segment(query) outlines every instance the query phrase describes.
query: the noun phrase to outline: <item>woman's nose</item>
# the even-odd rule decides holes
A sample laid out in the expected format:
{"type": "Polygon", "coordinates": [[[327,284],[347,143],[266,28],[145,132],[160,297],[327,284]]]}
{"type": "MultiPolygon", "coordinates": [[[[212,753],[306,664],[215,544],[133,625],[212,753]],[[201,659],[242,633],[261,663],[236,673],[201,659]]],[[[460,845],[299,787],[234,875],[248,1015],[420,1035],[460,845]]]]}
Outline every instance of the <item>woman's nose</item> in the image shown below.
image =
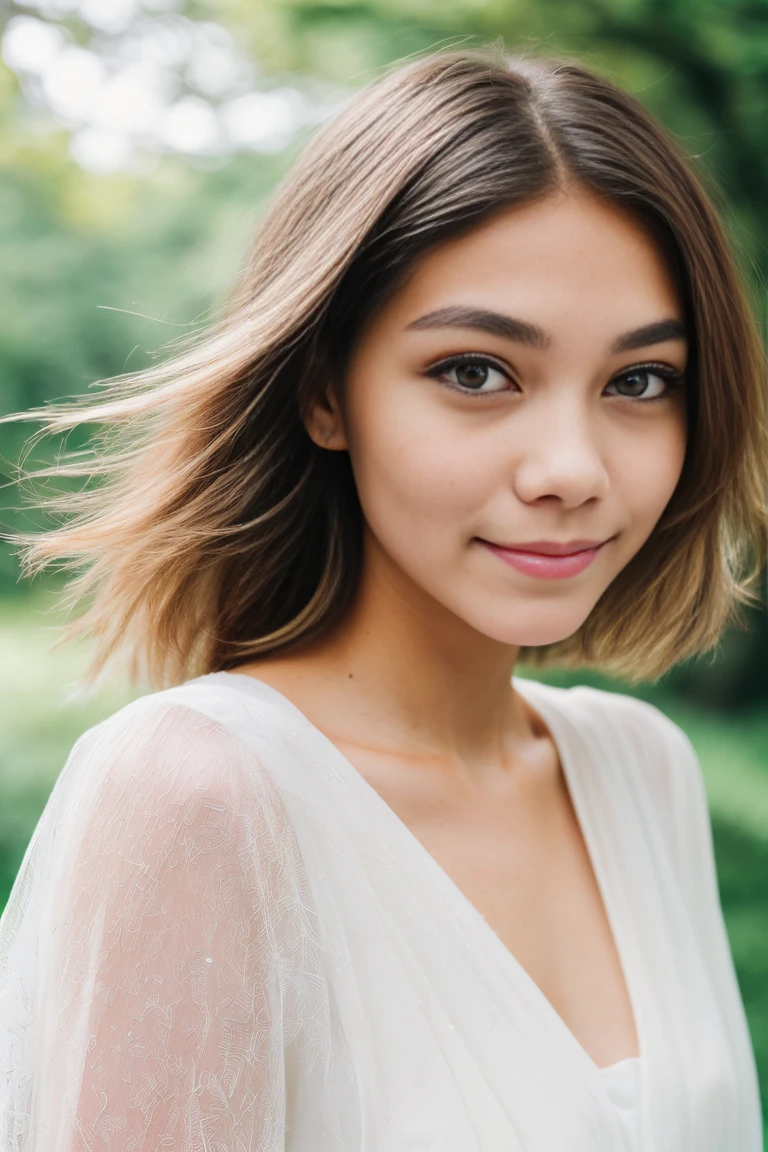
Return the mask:
{"type": "Polygon", "coordinates": [[[587,413],[575,410],[574,406],[548,405],[542,407],[535,424],[529,423],[524,432],[524,442],[518,455],[514,476],[514,490],[521,501],[531,503],[546,498],[559,500],[565,507],[577,507],[591,500],[606,496],[610,482],[598,437],[598,431],[587,413]]]}

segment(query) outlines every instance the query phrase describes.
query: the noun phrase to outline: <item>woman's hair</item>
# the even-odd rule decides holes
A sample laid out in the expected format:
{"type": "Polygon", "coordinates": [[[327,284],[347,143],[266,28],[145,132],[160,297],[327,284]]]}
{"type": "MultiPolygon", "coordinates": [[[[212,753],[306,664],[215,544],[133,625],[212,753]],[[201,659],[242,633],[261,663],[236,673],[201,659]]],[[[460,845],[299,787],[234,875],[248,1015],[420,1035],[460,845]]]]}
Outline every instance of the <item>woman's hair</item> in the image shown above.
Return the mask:
{"type": "Polygon", "coordinates": [[[118,651],[130,654],[130,674],[161,686],[287,649],[318,635],[341,618],[355,597],[362,561],[363,520],[347,452],[323,450],[312,442],[301,419],[310,401],[343,382],[345,364],[364,324],[426,251],[507,207],[543,197],[564,185],[577,185],[624,209],[658,237],[680,292],[690,338],[688,444],[681,479],[657,526],[636,556],[614,580],[577,632],[561,643],[521,650],[528,663],[599,667],[634,681],[657,677],[675,662],[710,649],[748,601],[766,551],[766,400],[763,351],[716,212],[679,149],[634,99],[581,66],[566,61],[510,60],[497,49],[435,53],[393,70],[363,91],[313,137],[275,195],[223,317],[205,333],[187,339],[166,363],[102,382],[104,399],[84,397],[5,418],[45,420],[37,437],[91,423],[102,426],[90,451],[24,477],[95,477],[101,482],[39,501],[65,517],[63,526],[41,533],[6,536],[21,547],[23,576],[55,563],[72,573],[62,598],[70,609],[89,602],[56,643],[84,633],[97,639],[86,681],[92,684],[118,651]]]}

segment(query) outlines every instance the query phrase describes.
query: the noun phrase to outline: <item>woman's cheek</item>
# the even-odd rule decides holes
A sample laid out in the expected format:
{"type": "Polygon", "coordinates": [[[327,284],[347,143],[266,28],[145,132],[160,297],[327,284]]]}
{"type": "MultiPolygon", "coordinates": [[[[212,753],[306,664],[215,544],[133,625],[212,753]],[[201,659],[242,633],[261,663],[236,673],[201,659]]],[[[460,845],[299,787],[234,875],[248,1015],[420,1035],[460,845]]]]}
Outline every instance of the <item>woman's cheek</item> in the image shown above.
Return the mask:
{"type": "Polygon", "coordinates": [[[623,453],[618,454],[614,466],[614,475],[621,480],[621,485],[627,505],[633,512],[633,518],[639,530],[647,536],[661,516],[675,490],[682,470],[685,453],[685,433],[683,428],[671,423],[667,429],[659,429],[659,435],[652,444],[627,444],[623,453]]]}
{"type": "Polygon", "coordinates": [[[487,479],[476,453],[470,453],[459,437],[448,439],[429,430],[399,429],[392,436],[380,427],[378,436],[352,457],[360,501],[368,525],[380,542],[396,559],[421,561],[454,555],[476,521],[473,515],[487,499],[487,479]]]}
{"type": "Polygon", "coordinates": [[[452,437],[426,432],[420,436],[393,444],[391,452],[384,451],[379,458],[379,476],[384,488],[401,511],[427,523],[436,520],[459,524],[462,516],[473,510],[484,496],[488,478],[482,460],[461,437],[452,437]]]}

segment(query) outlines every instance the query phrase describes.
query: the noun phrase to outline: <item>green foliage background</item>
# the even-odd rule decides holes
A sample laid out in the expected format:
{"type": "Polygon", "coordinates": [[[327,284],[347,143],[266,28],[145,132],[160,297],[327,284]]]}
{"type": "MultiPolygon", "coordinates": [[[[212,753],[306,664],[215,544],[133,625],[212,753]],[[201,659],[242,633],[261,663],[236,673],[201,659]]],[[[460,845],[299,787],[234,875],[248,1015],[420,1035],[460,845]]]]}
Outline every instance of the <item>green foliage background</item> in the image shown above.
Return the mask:
{"type": "MultiPolygon", "coordinates": [[[[211,319],[227,295],[261,208],[296,149],[277,155],[241,155],[217,164],[167,157],[147,177],[96,176],[82,171],[69,159],[64,129],[41,135],[27,131],[15,76],[0,65],[0,415],[83,392],[95,381],[147,365],[170,339],[211,319]]],[[[577,56],[635,93],[675,134],[720,203],[760,321],[764,325],[768,237],[768,0],[300,0],[198,0],[183,7],[192,18],[224,21],[236,30],[268,77],[313,76],[346,88],[367,82],[393,61],[432,48],[502,39],[509,49],[577,56]]],[[[682,667],[645,691],[690,733],[702,760],[711,803],[723,904],[759,1062],[764,1098],[768,1098],[768,616],[763,608],[747,613],[746,628],[729,633],[717,653],[682,667]]],[[[89,705],[63,704],[62,689],[84,666],[86,648],[48,652],[54,634],[57,575],[28,586],[19,581],[17,558],[0,544],[0,908],[47,795],[77,735],[138,691],[121,683],[89,705]]],[[[9,483],[33,424],[0,425],[0,527],[43,525],[44,520],[9,483]]],[[[41,443],[26,464],[51,458],[58,446],[41,443]]]]}

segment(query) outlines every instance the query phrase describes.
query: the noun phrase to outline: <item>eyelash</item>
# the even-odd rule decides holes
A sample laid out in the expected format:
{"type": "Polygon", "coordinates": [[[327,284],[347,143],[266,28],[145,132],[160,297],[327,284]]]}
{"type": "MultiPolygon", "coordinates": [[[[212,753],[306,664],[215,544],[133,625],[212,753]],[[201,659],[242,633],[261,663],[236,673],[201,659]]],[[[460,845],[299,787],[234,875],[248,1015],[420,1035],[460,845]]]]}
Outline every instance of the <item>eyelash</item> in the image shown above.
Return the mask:
{"type": "MultiPolygon", "coordinates": [[[[507,369],[498,360],[486,355],[468,353],[455,355],[440,362],[427,370],[426,375],[437,380],[439,384],[457,393],[478,398],[499,395],[502,390],[483,392],[461,387],[441,379],[442,374],[461,364],[470,363],[487,365],[502,373],[508,380],[512,379],[507,369]]],[[[612,383],[637,371],[649,371],[665,380],[668,385],[667,390],[658,396],[645,398],[641,397],[618,396],[618,398],[628,400],[634,403],[651,404],[666,400],[674,389],[681,386],[684,381],[684,374],[662,363],[654,362],[646,362],[629,367],[613,377],[608,383],[612,383]]]]}

